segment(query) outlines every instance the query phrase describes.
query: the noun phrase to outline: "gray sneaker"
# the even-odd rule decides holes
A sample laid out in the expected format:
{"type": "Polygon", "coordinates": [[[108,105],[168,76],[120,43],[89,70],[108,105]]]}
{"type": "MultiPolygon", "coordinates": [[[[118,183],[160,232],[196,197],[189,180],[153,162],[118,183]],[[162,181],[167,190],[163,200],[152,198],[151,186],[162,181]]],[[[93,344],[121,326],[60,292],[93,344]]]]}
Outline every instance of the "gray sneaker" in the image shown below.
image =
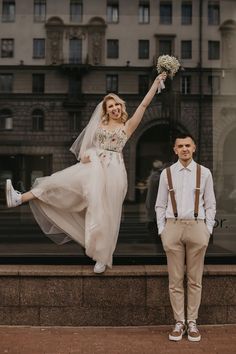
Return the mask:
{"type": "Polygon", "coordinates": [[[10,179],[8,179],[7,178],[5,187],[6,197],[7,207],[9,208],[18,206],[22,204],[22,200],[21,193],[13,189],[12,183],[10,179]]]}

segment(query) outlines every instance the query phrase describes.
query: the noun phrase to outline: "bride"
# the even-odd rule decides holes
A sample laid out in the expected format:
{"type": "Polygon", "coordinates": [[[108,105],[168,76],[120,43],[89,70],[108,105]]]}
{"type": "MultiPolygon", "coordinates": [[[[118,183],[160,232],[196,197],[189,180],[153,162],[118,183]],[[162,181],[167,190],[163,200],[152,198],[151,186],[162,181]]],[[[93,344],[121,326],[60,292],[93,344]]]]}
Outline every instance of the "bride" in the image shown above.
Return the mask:
{"type": "Polygon", "coordinates": [[[116,95],[111,93],[105,96],[102,102],[98,104],[87,126],[78,137],[70,149],[76,156],[79,162],[72,166],[46,177],[38,178],[30,191],[22,194],[14,190],[10,178],[6,182],[6,199],[8,207],[15,207],[23,203],[28,202],[36,220],[45,234],[58,244],[64,244],[72,239],[84,247],[87,255],[96,261],[94,273],[103,273],[108,265],[111,269],[113,256],[117,241],[119,231],[122,208],[122,204],[127,190],[127,178],[122,153],[122,149],[139,124],[147,107],[156,93],[162,90],[167,75],[163,72],[154,81],[151,87],[131,118],[127,120],[125,102],[116,95]]]}

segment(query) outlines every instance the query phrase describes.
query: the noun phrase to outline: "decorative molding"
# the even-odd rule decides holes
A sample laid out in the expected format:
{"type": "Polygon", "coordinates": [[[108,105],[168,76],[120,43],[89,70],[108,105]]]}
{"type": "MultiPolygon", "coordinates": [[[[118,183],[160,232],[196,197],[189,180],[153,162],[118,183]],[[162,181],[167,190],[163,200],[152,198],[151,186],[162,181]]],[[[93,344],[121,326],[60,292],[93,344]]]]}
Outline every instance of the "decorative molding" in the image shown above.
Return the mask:
{"type": "Polygon", "coordinates": [[[47,31],[47,56],[46,61],[47,59],[47,64],[58,64],[62,63],[62,46],[63,46],[62,42],[63,34],[62,30],[55,29],[51,30],[51,29],[47,31]]]}
{"type": "Polygon", "coordinates": [[[68,39],[78,38],[79,39],[85,39],[87,34],[87,32],[85,28],[81,28],[81,26],[70,26],[65,28],[65,38],[68,39]]]}
{"type": "Polygon", "coordinates": [[[45,106],[45,105],[38,103],[40,104],[34,104],[30,107],[29,114],[32,115],[33,111],[37,110],[41,110],[46,114],[48,111],[48,107],[45,106]]]}
{"type": "Polygon", "coordinates": [[[222,116],[226,117],[232,115],[235,119],[236,115],[236,108],[234,107],[223,107],[221,110],[221,116],[222,116]]]}
{"type": "Polygon", "coordinates": [[[236,38],[236,22],[233,20],[226,20],[220,27],[221,34],[222,38],[222,45],[223,49],[222,52],[222,56],[223,66],[228,67],[235,67],[236,63],[236,50],[235,46],[236,38]]]}
{"type": "Polygon", "coordinates": [[[61,18],[57,16],[52,16],[54,17],[50,17],[45,24],[45,26],[46,28],[50,26],[64,26],[64,23],[62,19],[61,18]]]}

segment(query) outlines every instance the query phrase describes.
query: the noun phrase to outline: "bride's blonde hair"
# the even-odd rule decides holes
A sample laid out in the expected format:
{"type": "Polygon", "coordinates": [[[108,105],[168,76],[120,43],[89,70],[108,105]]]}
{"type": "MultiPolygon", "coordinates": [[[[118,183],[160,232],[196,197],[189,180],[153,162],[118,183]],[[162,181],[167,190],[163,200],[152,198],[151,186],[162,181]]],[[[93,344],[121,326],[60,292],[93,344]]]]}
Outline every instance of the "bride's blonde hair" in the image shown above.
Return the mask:
{"type": "Polygon", "coordinates": [[[117,95],[113,93],[110,93],[104,97],[102,104],[102,124],[108,124],[109,120],[109,118],[106,111],[106,104],[109,99],[114,99],[116,103],[122,104],[121,105],[121,111],[122,109],[121,116],[121,122],[124,123],[127,121],[128,117],[128,115],[126,111],[125,101],[123,100],[117,95]]]}

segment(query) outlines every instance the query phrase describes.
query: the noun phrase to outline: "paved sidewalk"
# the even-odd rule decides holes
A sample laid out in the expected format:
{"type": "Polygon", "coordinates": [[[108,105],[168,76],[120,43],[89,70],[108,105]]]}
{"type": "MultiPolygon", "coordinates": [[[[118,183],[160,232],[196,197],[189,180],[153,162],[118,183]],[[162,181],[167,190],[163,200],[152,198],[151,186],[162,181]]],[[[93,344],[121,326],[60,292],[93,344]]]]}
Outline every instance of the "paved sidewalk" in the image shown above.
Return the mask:
{"type": "Polygon", "coordinates": [[[185,336],[181,342],[172,342],[168,340],[168,336],[169,326],[135,327],[28,327],[0,326],[0,354],[127,354],[200,354],[204,353],[209,354],[236,354],[236,325],[220,325],[216,326],[200,326],[202,337],[202,341],[197,343],[190,343],[185,336]]]}

